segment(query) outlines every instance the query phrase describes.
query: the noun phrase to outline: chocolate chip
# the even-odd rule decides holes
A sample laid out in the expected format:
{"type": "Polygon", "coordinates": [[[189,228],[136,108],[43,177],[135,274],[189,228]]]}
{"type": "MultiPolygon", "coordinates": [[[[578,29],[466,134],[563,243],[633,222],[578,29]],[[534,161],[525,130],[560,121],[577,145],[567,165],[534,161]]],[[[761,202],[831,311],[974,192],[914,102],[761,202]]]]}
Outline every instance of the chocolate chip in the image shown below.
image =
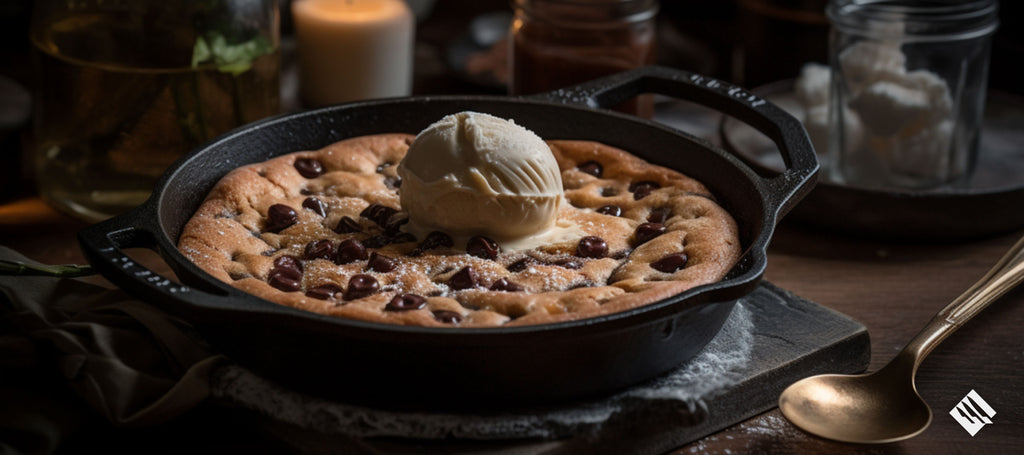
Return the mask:
{"type": "Polygon", "coordinates": [[[302,272],[299,268],[283,266],[285,267],[276,267],[272,268],[268,275],[268,282],[273,277],[277,276],[287,278],[296,281],[301,280],[302,272]]]}
{"type": "Polygon", "coordinates": [[[409,216],[404,214],[400,216],[391,216],[384,226],[383,226],[385,234],[391,236],[395,236],[399,234],[401,226],[409,222],[409,216]]]}
{"type": "Polygon", "coordinates": [[[407,294],[396,295],[385,307],[385,311],[406,311],[420,309],[426,305],[426,297],[411,293],[407,294]]]}
{"type": "Polygon", "coordinates": [[[616,188],[612,187],[605,187],[601,189],[601,196],[606,197],[611,197],[616,196],[619,192],[620,191],[616,188]]]}
{"type": "Polygon", "coordinates": [[[393,163],[388,162],[380,164],[376,168],[376,172],[381,174],[384,170],[393,165],[393,163]]]}
{"type": "Polygon", "coordinates": [[[466,250],[467,254],[485,259],[493,260],[497,257],[499,249],[498,244],[494,240],[484,236],[473,236],[468,241],[466,250]]]}
{"type": "Polygon", "coordinates": [[[416,248],[409,253],[409,256],[418,256],[428,250],[443,247],[452,247],[454,243],[451,237],[446,233],[439,231],[431,231],[426,237],[416,248]]]}
{"type": "Polygon", "coordinates": [[[636,229],[634,235],[634,247],[642,244],[665,233],[667,228],[663,224],[648,222],[639,225],[636,229]]]}
{"type": "Polygon", "coordinates": [[[490,288],[490,290],[495,291],[516,292],[520,292],[524,290],[523,287],[506,279],[507,278],[501,278],[493,283],[490,288]]]}
{"type": "Polygon", "coordinates": [[[267,280],[268,284],[277,289],[287,292],[291,292],[298,291],[301,287],[301,280],[302,276],[301,265],[297,258],[290,256],[282,256],[274,260],[274,266],[268,274],[267,280]]]}
{"type": "Polygon", "coordinates": [[[443,323],[451,323],[455,324],[462,321],[462,316],[458,313],[452,311],[446,310],[436,310],[432,312],[435,319],[443,323]]]}
{"type": "Polygon", "coordinates": [[[304,254],[304,258],[308,260],[317,259],[325,259],[330,260],[334,255],[334,249],[330,241],[325,239],[312,241],[305,246],[304,254]]]}
{"type": "Polygon", "coordinates": [[[397,189],[401,187],[402,179],[399,177],[388,176],[384,178],[383,182],[387,188],[392,189],[397,189]]]}
{"type": "Polygon", "coordinates": [[[284,255],[275,259],[273,263],[274,267],[279,268],[293,268],[300,272],[301,272],[303,267],[300,261],[297,257],[288,255],[284,255]]]}
{"type": "Polygon", "coordinates": [[[621,208],[615,205],[606,205],[601,207],[596,210],[597,212],[605,215],[614,216],[621,216],[622,211],[621,208]]]}
{"type": "Polygon", "coordinates": [[[298,215],[296,211],[287,205],[281,204],[274,204],[268,208],[268,218],[265,228],[267,231],[276,233],[286,228],[295,224],[298,220],[298,215]]]}
{"type": "Polygon", "coordinates": [[[348,286],[343,296],[344,300],[356,300],[376,293],[379,289],[379,285],[376,279],[371,276],[363,274],[352,275],[349,281],[348,286]]]}
{"type": "Polygon", "coordinates": [[[551,265],[554,265],[573,270],[577,270],[582,269],[583,265],[580,261],[573,259],[562,259],[551,262],[551,265]]]}
{"type": "Polygon", "coordinates": [[[310,289],[304,294],[308,297],[323,300],[329,300],[339,293],[343,293],[340,286],[333,284],[324,284],[310,289]]]}
{"type": "Polygon", "coordinates": [[[672,215],[671,209],[667,207],[660,207],[654,209],[648,214],[647,219],[648,222],[664,224],[672,215]]]}
{"type": "Polygon", "coordinates": [[[285,292],[294,292],[300,290],[301,286],[301,283],[299,279],[295,279],[283,273],[275,273],[275,271],[286,270],[289,269],[274,269],[268,276],[268,285],[285,292]]]}
{"type": "Polygon", "coordinates": [[[396,268],[397,264],[394,259],[376,252],[373,252],[370,256],[368,262],[368,266],[370,270],[383,273],[390,272],[396,268]]]}
{"type": "Polygon", "coordinates": [[[337,225],[334,230],[337,233],[357,233],[362,231],[362,229],[358,222],[351,218],[347,216],[343,216],[339,221],[337,225]]]}
{"type": "Polygon", "coordinates": [[[363,260],[368,258],[366,247],[360,241],[353,239],[349,239],[342,241],[338,246],[334,258],[334,262],[339,265],[353,262],[359,260],[363,260]]]}
{"type": "Polygon", "coordinates": [[[599,178],[602,177],[603,172],[603,168],[601,164],[595,161],[588,161],[578,165],[577,169],[582,172],[599,178]]]}
{"type": "Polygon", "coordinates": [[[404,232],[399,232],[389,239],[390,243],[400,243],[415,242],[417,239],[413,234],[404,232]]]}
{"type": "Polygon", "coordinates": [[[448,281],[448,286],[455,290],[461,290],[475,287],[479,285],[479,278],[475,270],[471,266],[467,266],[454,274],[448,281]]]}
{"type": "Polygon", "coordinates": [[[666,273],[672,273],[685,267],[688,259],[687,255],[681,252],[679,253],[672,253],[650,264],[650,266],[656,270],[666,273]]]}
{"type": "Polygon", "coordinates": [[[300,158],[295,160],[294,165],[296,169],[303,177],[310,178],[318,177],[324,173],[324,169],[321,162],[312,158],[300,158]]]}
{"type": "Polygon", "coordinates": [[[660,188],[660,186],[657,182],[649,181],[643,181],[641,182],[634,182],[629,185],[629,191],[633,193],[634,200],[639,200],[647,196],[654,190],[660,188]]]}
{"type": "Polygon", "coordinates": [[[370,205],[361,212],[360,216],[370,220],[382,227],[386,226],[391,216],[398,212],[396,209],[378,204],[375,203],[370,205]]]}
{"type": "Polygon", "coordinates": [[[368,248],[381,248],[391,243],[391,237],[381,234],[367,238],[363,241],[363,245],[368,248]]]}
{"type": "Polygon", "coordinates": [[[318,214],[322,217],[326,216],[328,208],[327,204],[321,200],[315,197],[307,197],[303,202],[301,206],[312,211],[318,214]]]}
{"type": "Polygon", "coordinates": [[[580,257],[589,258],[602,258],[606,256],[608,251],[608,246],[606,242],[599,237],[593,236],[586,236],[580,240],[577,246],[576,255],[580,257]]]}
{"type": "Polygon", "coordinates": [[[508,265],[506,269],[512,272],[521,272],[525,270],[536,262],[533,258],[527,257],[516,261],[508,265]]]}

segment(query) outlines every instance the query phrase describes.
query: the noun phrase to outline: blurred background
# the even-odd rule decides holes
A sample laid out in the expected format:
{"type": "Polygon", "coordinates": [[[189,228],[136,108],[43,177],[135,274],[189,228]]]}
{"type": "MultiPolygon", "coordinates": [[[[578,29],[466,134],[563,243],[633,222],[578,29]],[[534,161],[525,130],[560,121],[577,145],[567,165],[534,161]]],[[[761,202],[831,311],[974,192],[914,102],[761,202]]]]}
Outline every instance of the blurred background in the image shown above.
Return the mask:
{"type": "MultiPolygon", "coordinates": [[[[828,25],[824,14],[825,0],[664,0],[657,18],[657,63],[708,75],[750,88],[797,76],[802,65],[809,62],[825,63],[828,44],[828,25]]],[[[505,94],[504,43],[498,42],[502,34],[493,31],[506,23],[513,8],[508,0],[408,0],[417,17],[413,94],[505,94]]],[[[34,191],[24,158],[31,122],[31,87],[37,77],[33,74],[28,29],[33,2],[29,0],[0,0],[0,141],[0,202],[32,195],[34,191]]],[[[1013,61],[1024,53],[1021,28],[1024,12],[1020,2],[1002,1],[1000,7],[1001,25],[994,37],[989,84],[990,89],[1016,94],[1022,91],[1018,81],[1024,80],[1024,68],[1013,61]]],[[[282,109],[288,110],[302,109],[295,96],[297,80],[291,69],[295,65],[288,48],[294,29],[289,12],[290,0],[281,1],[282,22],[282,109]]]]}

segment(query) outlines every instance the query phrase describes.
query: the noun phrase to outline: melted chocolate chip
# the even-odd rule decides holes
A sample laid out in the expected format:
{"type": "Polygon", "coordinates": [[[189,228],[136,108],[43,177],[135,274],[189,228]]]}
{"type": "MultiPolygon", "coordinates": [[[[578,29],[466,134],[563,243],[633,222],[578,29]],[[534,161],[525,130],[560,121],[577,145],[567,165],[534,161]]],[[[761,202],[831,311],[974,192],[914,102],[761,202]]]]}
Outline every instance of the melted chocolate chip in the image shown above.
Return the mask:
{"type": "Polygon", "coordinates": [[[484,236],[473,236],[468,241],[466,250],[467,254],[485,259],[493,260],[497,258],[499,248],[498,244],[494,240],[484,236]]]}
{"type": "Polygon", "coordinates": [[[348,286],[343,296],[344,300],[356,300],[376,293],[379,289],[379,284],[375,278],[371,276],[363,274],[352,275],[349,281],[348,286]]]}
{"type": "Polygon", "coordinates": [[[394,164],[389,162],[388,162],[380,164],[376,168],[376,172],[379,173],[385,172],[383,171],[394,164]]]}
{"type": "Polygon", "coordinates": [[[370,248],[381,248],[391,243],[391,237],[381,234],[370,237],[366,239],[362,242],[365,247],[370,248]]]}
{"type": "Polygon", "coordinates": [[[268,274],[268,282],[274,277],[281,277],[289,279],[295,281],[300,281],[302,276],[302,272],[300,269],[292,267],[274,267],[268,274]]]}
{"type": "MultiPolygon", "coordinates": [[[[300,280],[292,278],[283,273],[275,273],[272,271],[268,276],[268,285],[285,292],[294,292],[300,290],[301,284],[300,280]]],[[[274,269],[277,270],[284,270],[282,269],[274,269]]]]}
{"type": "Polygon", "coordinates": [[[664,224],[672,215],[671,209],[667,207],[660,207],[654,209],[648,214],[647,219],[648,222],[664,224]]]}
{"type": "Polygon", "coordinates": [[[273,263],[274,267],[279,268],[293,268],[300,272],[301,272],[303,267],[300,261],[297,257],[288,255],[284,255],[275,259],[273,263]]]}
{"type": "Polygon", "coordinates": [[[577,169],[582,172],[599,178],[603,176],[603,168],[601,164],[595,161],[588,161],[578,165],[577,169]]]}
{"type": "Polygon", "coordinates": [[[268,210],[267,222],[265,228],[267,231],[276,233],[286,228],[295,224],[298,220],[298,215],[296,211],[287,205],[281,204],[273,204],[268,210]]]}
{"type": "Polygon", "coordinates": [[[390,243],[400,243],[415,242],[417,239],[413,234],[404,232],[399,232],[389,239],[390,243]]]}
{"type": "Polygon", "coordinates": [[[612,187],[605,187],[601,189],[601,196],[606,197],[611,197],[616,196],[619,192],[620,191],[616,188],[612,187]]]}
{"type": "Polygon", "coordinates": [[[398,212],[396,209],[378,204],[375,203],[370,205],[361,212],[360,216],[369,219],[381,227],[385,227],[392,215],[398,212]]]}
{"type": "Polygon", "coordinates": [[[660,188],[660,186],[657,182],[649,181],[643,181],[641,182],[634,182],[629,185],[629,191],[632,192],[635,200],[639,200],[649,195],[654,190],[660,188]]]}
{"type": "Polygon", "coordinates": [[[306,178],[314,178],[324,174],[324,169],[322,163],[316,159],[310,158],[300,158],[295,160],[294,166],[301,175],[306,178]]]}
{"type": "Polygon", "coordinates": [[[460,323],[462,319],[461,315],[455,312],[446,310],[436,310],[432,312],[435,319],[443,323],[450,323],[455,324],[460,323]]]}
{"type": "Polygon", "coordinates": [[[426,237],[415,249],[408,253],[409,256],[417,256],[422,255],[424,251],[442,247],[452,247],[454,243],[451,237],[446,233],[439,231],[431,231],[426,237]]]}
{"type": "Polygon", "coordinates": [[[647,222],[639,225],[636,229],[634,235],[634,247],[642,244],[665,233],[667,228],[661,223],[655,223],[647,222]]]}
{"type": "Polygon", "coordinates": [[[688,259],[687,255],[681,252],[679,253],[673,253],[651,263],[650,266],[656,270],[666,273],[672,273],[685,267],[688,259]]]}
{"type": "Polygon", "coordinates": [[[579,260],[571,259],[561,259],[550,263],[550,264],[573,270],[577,270],[582,269],[583,265],[579,260]]]}
{"type": "Polygon", "coordinates": [[[304,294],[308,297],[323,300],[329,300],[337,294],[342,293],[342,290],[340,286],[333,284],[324,284],[310,289],[304,294]]]}
{"type": "Polygon", "coordinates": [[[580,257],[589,258],[602,258],[606,256],[608,251],[608,246],[606,242],[599,237],[593,236],[587,236],[580,240],[577,246],[576,255],[580,257]]]}
{"type": "Polygon", "coordinates": [[[337,225],[334,230],[337,233],[357,233],[362,231],[362,229],[358,222],[351,218],[347,216],[343,216],[339,221],[337,225]]]}
{"type": "Polygon", "coordinates": [[[479,278],[475,270],[471,266],[467,266],[454,274],[448,281],[448,286],[455,290],[459,290],[477,287],[479,284],[479,278]]]}
{"type": "Polygon", "coordinates": [[[370,270],[383,273],[391,272],[397,267],[397,263],[394,259],[376,252],[373,252],[370,256],[368,262],[368,266],[370,270]]]}
{"type": "Polygon", "coordinates": [[[360,241],[353,239],[349,239],[342,241],[338,246],[334,258],[334,262],[339,265],[353,262],[359,260],[363,260],[368,258],[366,247],[360,241]]]}
{"type": "Polygon", "coordinates": [[[425,307],[427,301],[425,297],[415,294],[408,294],[396,295],[385,307],[385,311],[406,311],[420,309],[425,307]]]}
{"type": "Polygon", "coordinates": [[[525,270],[536,262],[533,258],[527,257],[516,261],[510,264],[506,267],[509,271],[517,273],[525,270]]]}
{"type": "Polygon", "coordinates": [[[493,291],[516,292],[520,292],[524,290],[523,287],[506,279],[507,278],[501,278],[493,283],[489,289],[493,291]]]}
{"type": "Polygon", "coordinates": [[[388,176],[384,178],[383,182],[386,187],[393,190],[397,189],[401,187],[402,179],[399,177],[388,176]]]}
{"type": "Polygon", "coordinates": [[[304,258],[308,260],[317,259],[324,259],[331,260],[334,255],[334,249],[330,241],[325,239],[312,241],[305,246],[304,253],[304,258]]]}
{"type": "Polygon", "coordinates": [[[606,205],[597,209],[596,212],[606,215],[613,216],[621,216],[622,210],[621,208],[615,205],[606,205]]]}
{"type": "Polygon", "coordinates": [[[390,218],[383,227],[386,234],[390,236],[395,236],[399,234],[401,226],[409,222],[409,218],[406,214],[401,216],[391,216],[390,218]]]}
{"type": "Polygon", "coordinates": [[[312,211],[318,214],[322,217],[326,216],[328,208],[327,204],[318,198],[314,197],[307,197],[303,202],[301,206],[312,211]]]}

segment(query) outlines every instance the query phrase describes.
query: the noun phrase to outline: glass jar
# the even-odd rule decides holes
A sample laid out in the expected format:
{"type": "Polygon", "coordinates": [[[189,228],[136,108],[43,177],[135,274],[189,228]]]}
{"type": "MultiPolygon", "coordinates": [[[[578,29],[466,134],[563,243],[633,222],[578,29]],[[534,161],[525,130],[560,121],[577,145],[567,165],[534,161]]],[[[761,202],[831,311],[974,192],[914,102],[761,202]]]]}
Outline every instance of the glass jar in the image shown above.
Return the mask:
{"type": "Polygon", "coordinates": [[[278,113],[280,102],[279,6],[276,0],[37,0],[30,29],[37,83],[34,89],[33,141],[32,156],[39,195],[59,209],[88,221],[100,221],[144,202],[167,166],[191,149],[235,127],[278,113]]]}
{"type": "Polygon", "coordinates": [[[843,183],[865,187],[927,189],[964,181],[970,175],[977,157],[987,85],[991,37],[998,25],[997,0],[831,0],[825,11],[833,27],[830,36],[830,64],[832,71],[829,112],[829,154],[833,160],[832,179],[843,183]]]}
{"type": "MultiPolygon", "coordinates": [[[[514,16],[510,32],[510,75],[509,92],[513,95],[525,95],[539,93],[573,85],[607,75],[654,63],[656,50],[655,19],[658,9],[657,0],[513,0],[514,16]]],[[[616,107],[620,110],[649,118],[653,116],[653,96],[645,95],[616,107]]]]}

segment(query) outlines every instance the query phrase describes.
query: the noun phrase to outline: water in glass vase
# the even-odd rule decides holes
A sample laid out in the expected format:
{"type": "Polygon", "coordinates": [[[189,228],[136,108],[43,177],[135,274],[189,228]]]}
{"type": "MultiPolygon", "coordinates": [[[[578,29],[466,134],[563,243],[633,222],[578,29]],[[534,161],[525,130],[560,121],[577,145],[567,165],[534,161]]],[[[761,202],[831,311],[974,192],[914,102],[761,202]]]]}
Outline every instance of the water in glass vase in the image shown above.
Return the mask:
{"type": "Polygon", "coordinates": [[[39,78],[35,97],[34,162],[37,183],[42,197],[60,209],[88,221],[100,221],[144,202],[162,172],[185,152],[237,126],[279,113],[279,51],[274,41],[258,37],[238,45],[228,45],[224,39],[177,28],[160,31],[134,13],[106,12],[77,13],[33,31],[34,56],[39,78]],[[220,52],[249,52],[250,58],[233,67],[210,57],[220,52]]]}

